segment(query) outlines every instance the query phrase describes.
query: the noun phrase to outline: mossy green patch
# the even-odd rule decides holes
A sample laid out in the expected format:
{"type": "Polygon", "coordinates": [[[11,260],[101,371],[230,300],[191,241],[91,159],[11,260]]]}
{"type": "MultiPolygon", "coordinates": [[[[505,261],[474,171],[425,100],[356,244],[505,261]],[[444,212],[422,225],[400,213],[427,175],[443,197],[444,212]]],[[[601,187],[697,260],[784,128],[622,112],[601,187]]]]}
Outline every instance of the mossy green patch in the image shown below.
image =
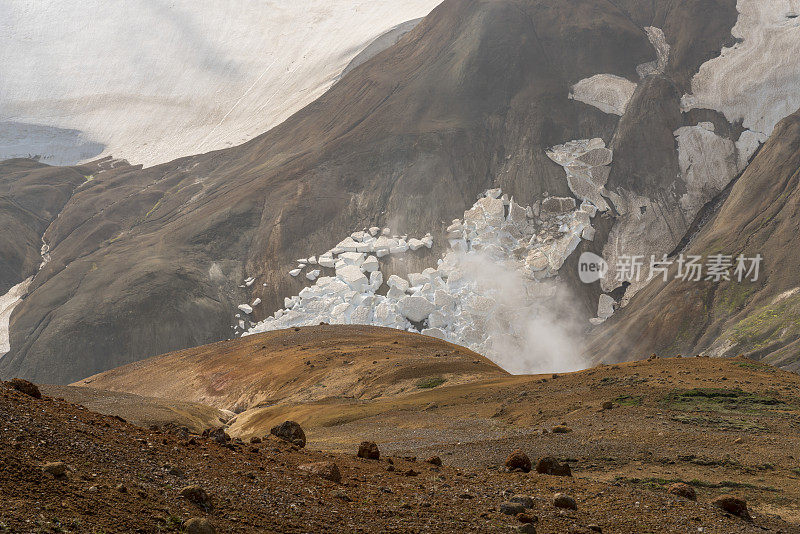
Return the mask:
{"type": "Polygon", "coordinates": [[[715,312],[718,314],[730,315],[743,309],[752,295],[760,288],[756,283],[730,283],[721,288],[717,293],[717,304],[715,312]]]}
{"type": "Polygon", "coordinates": [[[669,408],[674,410],[730,413],[739,412],[761,412],[780,405],[785,405],[784,401],[771,396],[753,394],[737,389],[707,388],[697,388],[688,390],[675,390],[665,397],[664,401],[669,408]]]}
{"type": "Polygon", "coordinates": [[[736,365],[739,367],[756,371],[769,372],[774,372],[775,368],[770,365],[755,361],[743,361],[741,362],[736,362],[735,366],[736,365]]]}
{"type": "Polygon", "coordinates": [[[618,404],[625,406],[641,406],[643,401],[643,396],[624,395],[615,398],[614,401],[618,404]]]}
{"type": "Polygon", "coordinates": [[[762,307],[727,330],[724,335],[742,351],[760,350],[782,339],[788,340],[800,337],[800,293],[782,299],[780,302],[762,307]]]}
{"type": "Polygon", "coordinates": [[[439,386],[445,383],[446,379],[442,377],[428,377],[420,380],[416,383],[416,387],[420,389],[431,389],[439,386]]]}

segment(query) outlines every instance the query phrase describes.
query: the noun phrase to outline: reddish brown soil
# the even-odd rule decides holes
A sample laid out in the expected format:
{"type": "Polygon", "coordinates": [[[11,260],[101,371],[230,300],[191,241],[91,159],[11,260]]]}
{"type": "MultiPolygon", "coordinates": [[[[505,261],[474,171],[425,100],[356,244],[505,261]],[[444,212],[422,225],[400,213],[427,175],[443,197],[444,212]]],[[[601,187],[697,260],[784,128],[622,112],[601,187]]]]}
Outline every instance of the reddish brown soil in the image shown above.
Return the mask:
{"type": "Polygon", "coordinates": [[[630,485],[614,485],[535,474],[507,473],[484,469],[460,470],[446,465],[441,469],[425,463],[394,459],[395,472],[388,472],[389,462],[356,459],[355,454],[337,455],[296,449],[271,439],[257,445],[235,444],[230,448],[202,438],[187,439],[178,434],[144,429],[47,396],[42,401],[2,387],[0,395],[0,416],[4,422],[0,445],[0,529],[9,532],[178,532],[185,518],[209,517],[220,532],[508,532],[521,523],[497,512],[506,490],[533,495],[538,532],[587,532],[590,525],[600,525],[606,533],[661,532],[736,532],[793,531],[790,525],[760,513],[752,524],[725,514],[709,506],[630,485]],[[344,475],[341,485],[311,476],[298,469],[298,464],[333,459],[344,475]],[[207,510],[192,504],[178,494],[181,487],[198,483],[209,493],[213,505],[207,510]],[[565,491],[577,499],[578,511],[562,511],[551,505],[554,492],[565,491]],[[68,464],[67,476],[58,480],[40,469],[43,464],[58,461],[68,464]],[[410,468],[420,474],[412,478],[403,474],[410,468]]]}

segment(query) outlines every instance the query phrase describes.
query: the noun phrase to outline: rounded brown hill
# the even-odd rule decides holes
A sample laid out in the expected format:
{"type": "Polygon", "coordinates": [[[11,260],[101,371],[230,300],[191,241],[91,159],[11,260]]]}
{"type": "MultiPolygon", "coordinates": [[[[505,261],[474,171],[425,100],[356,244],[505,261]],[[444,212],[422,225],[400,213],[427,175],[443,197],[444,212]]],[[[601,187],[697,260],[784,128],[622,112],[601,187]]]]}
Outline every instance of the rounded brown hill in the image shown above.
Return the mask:
{"type": "Polygon", "coordinates": [[[495,377],[508,376],[506,372],[484,357],[465,348],[434,338],[392,329],[364,326],[321,325],[265,333],[166,354],[131,364],[84,379],[75,385],[156,397],[201,402],[222,408],[241,410],[255,406],[289,402],[310,402],[332,397],[367,399],[413,392],[443,384],[454,385],[495,377]]]}

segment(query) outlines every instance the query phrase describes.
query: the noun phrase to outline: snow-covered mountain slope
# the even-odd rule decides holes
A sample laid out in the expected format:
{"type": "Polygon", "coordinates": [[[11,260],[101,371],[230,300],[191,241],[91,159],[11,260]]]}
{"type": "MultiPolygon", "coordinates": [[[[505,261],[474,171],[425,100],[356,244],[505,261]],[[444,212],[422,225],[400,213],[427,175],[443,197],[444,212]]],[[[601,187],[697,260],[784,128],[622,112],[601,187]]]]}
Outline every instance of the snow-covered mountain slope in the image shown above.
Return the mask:
{"type": "Polygon", "coordinates": [[[0,159],[38,155],[49,164],[71,164],[101,155],[111,155],[148,166],[181,157],[240,144],[268,130],[323,94],[357,54],[386,32],[407,21],[423,17],[442,0],[226,0],[133,0],[110,3],[102,0],[42,1],[11,0],[0,7],[0,159]]]}

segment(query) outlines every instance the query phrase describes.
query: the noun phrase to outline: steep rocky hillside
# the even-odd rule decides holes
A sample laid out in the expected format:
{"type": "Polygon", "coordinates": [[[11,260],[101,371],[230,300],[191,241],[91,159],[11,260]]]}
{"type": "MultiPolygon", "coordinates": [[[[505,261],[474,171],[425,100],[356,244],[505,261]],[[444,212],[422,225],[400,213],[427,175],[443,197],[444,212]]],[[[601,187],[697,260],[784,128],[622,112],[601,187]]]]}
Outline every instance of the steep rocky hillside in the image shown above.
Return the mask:
{"type": "Polygon", "coordinates": [[[734,356],[742,354],[795,370],[800,369],[797,355],[800,332],[798,325],[800,281],[798,277],[796,245],[800,199],[797,186],[800,180],[800,111],[781,122],[753,162],[729,190],[719,199],[710,219],[681,251],[685,256],[723,254],[752,258],[760,254],[764,257],[758,280],[740,282],[737,278],[719,283],[709,281],[691,282],[676,278],[677,264],[671,269],[669,283],[657,278],[616,317],[604,325],[604,329],[590,344],[592,353],[598,361],[622,361],[643,358],[652,351],[669,354],[692,354],[703,353],[714,356],[734,356]]]}
{"type": "Polygon", "coordinates": [[[111,164],[107,161],[76,167],[63,168],[53,167],[27,159],[0,161],[0,227],[4,228],[0,236],[0,294],[5,294],[11,287],[36,274],[43,260],[42,237],[49,226],[54,221],[75,192],[101,170],[111,164]]]}
{"type": "MultiPolygon", "coordinates": [[[[354,69],[322,97],[265,135],[241,146],[141,170],[122,169],[104,174],[71,200],[45,235],[54,261],[34,278],[27,297],[11,317],[11,352],[0,361],[0,373],[63,383],[149,356],[230,337],[237,304],[262,299],[251,319],[260,320],[282,306],[284,297],[300,292],[305,282],[287,276],[296,259],[327,250],[352,231],[371,226],[387,226],[401,234],[435,233],[433,251],[384,260],[390,273],[428,268],[443,249],[446,221],[461,215],[479,193],[494,185],[530,206],[550,196],[574,196],[601,204],[594,241],[585,241],[580,248],[602,251],[608,237],[664,254],[675,247],[708,195],[721,188],[736,169],[730,165],[712,186],[689,191],[696,180],[681,170],[674,134],[680,127],[688,148],[706,141],[726,146],[724,158],[745,159],[746,147],[730,149],[740,134],[718,112],[681,111],[681,95],[690,91],[692,76],[727,43],[739,15],[734,0],[608,3],[595,0],[500,2],[447,0],[393,46],[354,69]],[[568,141],[597,138],[617,154],[607,177],[602,163],[590,176],[572,174],[548,156],[547,151],[568,141]],[[702,119],[718,126],[713,136],[697,123],[702,119]],[[647,214],[643,223],[635,213],[647,214]]],[[[574,262],[567,262],[563,279],[576,288],[579,313],[586,319],[595,316],[599,293],[614,286],[582,286],[573,279],[574,262]]]]}

